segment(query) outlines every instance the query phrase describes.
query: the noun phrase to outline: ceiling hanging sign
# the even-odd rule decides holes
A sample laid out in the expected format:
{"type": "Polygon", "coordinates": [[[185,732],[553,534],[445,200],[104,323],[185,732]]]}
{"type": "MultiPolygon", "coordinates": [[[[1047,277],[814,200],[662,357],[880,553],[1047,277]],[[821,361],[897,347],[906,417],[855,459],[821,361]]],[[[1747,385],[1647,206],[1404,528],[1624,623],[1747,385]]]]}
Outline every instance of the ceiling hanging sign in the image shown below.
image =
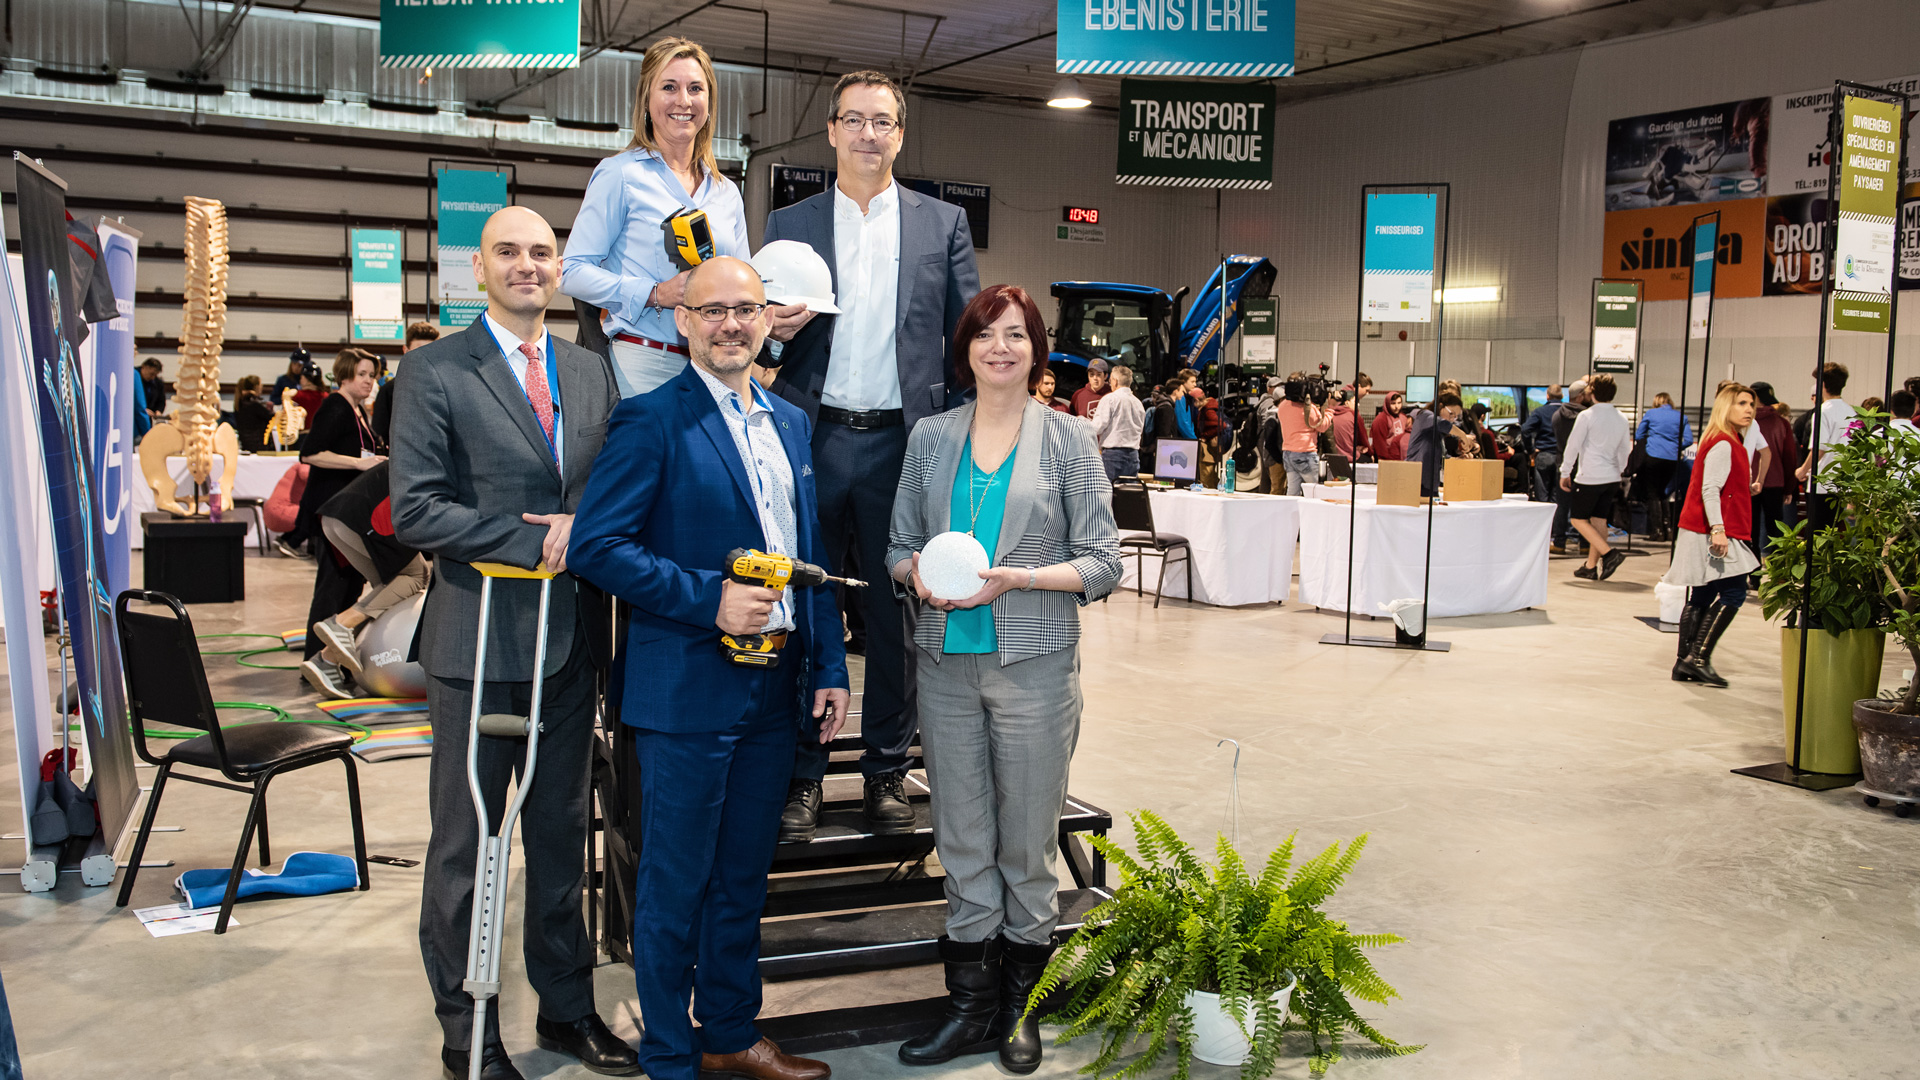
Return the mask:
{"type": "Polygon", "coordinates": [[[1275,92],[1271,84],[1234,84],[1126,79],[1122,81],[1116,179],[1117,184],[1260,190],[1272,188],[1275,92]]]}
{"type": "Polygon", "coordinates": [[[1902,104],[1846,94],[1842,98],[1836,142],[1839,166],[1832,283],[1831,328],[1885,334],[1889,331],[1895,270],[1895,232],[1898,209],[1904,110],[1902,104]]]}
{"type": "Polygon", "coordinates": [[[573,68],[579,65],[580,0],[399,0],[380,0],[379,65],[406,68],[573,68]]]}
{"type": "Polygon", "coordinates": [[[1294,0],[1057,0],[1057,69],[1059,73],[1231,78],[1291,76],[1294,72],[1294,0]]]}

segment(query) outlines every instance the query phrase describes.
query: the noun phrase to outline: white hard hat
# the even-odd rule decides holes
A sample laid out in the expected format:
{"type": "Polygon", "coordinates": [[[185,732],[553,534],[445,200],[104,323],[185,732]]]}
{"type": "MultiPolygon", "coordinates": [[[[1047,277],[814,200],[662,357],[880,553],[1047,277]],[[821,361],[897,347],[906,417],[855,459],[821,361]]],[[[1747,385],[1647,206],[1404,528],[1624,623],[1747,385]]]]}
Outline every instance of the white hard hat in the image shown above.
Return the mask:
{"type": "Polygon", "coordinates": [[[804,304],[810,311],[826,314],[838,314],[842,311],[834,302],[831,273],[824,259],[808,244],[792,240],[777,240],[766,244],[749,260],[765,285],[768,302],[781,305],[804,304]]]}

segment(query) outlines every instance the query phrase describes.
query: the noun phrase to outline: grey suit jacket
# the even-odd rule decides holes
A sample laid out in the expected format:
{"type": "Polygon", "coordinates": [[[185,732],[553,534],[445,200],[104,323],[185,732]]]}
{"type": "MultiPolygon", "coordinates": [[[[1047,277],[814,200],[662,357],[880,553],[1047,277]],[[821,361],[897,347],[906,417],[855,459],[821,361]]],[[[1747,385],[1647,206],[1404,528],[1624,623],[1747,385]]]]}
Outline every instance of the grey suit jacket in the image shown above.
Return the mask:
{"type": "MultiPolygon", "coordinates": [[[[993,600],[993,618],[1002,666],[1074,645],[1080,634],[1078,607],[1106,596],[1118,583],[1122,572],[1117,530],[1111,508],[1112,490],[1087,423],[1029,400],[1024,410],[997,548],[993,555],[994,566],[1041,567],[1068,562],[1080,573],[1084,591],[1076,594],[1044,590],[1010,591],[993,600]]],[[[952,490],[976,406],[970,403],[924,421],[910,436],[894,505],[886,564],[890,568],[924,548],[930,537],[949,530],[952,490]]],[[[943,651],[946,613],[922,606],[914,633],[915,642],[937,659],[943,651]]]]}
{"type": "MultiPolygon", "coordinates": [[[[477,640],[481,575],[468,564],[487,560],[532,568],[540,562],[547,527],[521,521],[521,513],[574,513],[605,435],[607,419],[620,398],[605,359],[555,336],[554,342],[566,475],[556,465],[532,408],[482,319],[407,355],[404,378],[397,379],[390,456],[392,515],[398,540],[436,557],[436,572],[423,609],[418,636],[420,660],[428,674],[441,678],[471,680],[477,640]]],[[[486,681],[521,682],[532,680],[539,587],[535,581],[503,579],[493,585],[486,681]]],[[[546,675],[555,674],[567,659],[582,628],[582,584],[569,573],[555,579],[549,606],[546,675]]]]}
{"type": "MultiPolygon", "coordinates": [[[[965,214],[959,207],[899,187],[900,248],[896,322],[896,351],[905,424],[911,429],[919,420],[948,408],[952,366],[949,343],[961,312],[980,289],[973,245],[965,214]]],[[[815,422],[828,369],[835,317],[819,316],[807,323],[775,360],[770,349],[763,349],[761,363],[780,368],[774,390],[803,410],[815,422]]],[[[786,239],[805,242],[823,257],[834,276],[835,298],[843,308],[859,299],[840,294],[834,230],[834,192],[830,190],[770,214],[762,242],[786,239]]]]}

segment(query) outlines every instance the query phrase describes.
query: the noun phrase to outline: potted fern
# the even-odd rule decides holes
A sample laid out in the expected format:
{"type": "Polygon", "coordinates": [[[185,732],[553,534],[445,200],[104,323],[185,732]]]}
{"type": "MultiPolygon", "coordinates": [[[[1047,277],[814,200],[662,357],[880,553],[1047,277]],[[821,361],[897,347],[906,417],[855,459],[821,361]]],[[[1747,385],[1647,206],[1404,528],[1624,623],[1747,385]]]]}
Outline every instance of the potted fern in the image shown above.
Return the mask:
{"type": "Polygon", "coordinates": [[[1349,997],[1381,1005],[1396,995],[1362,952],[1402,940],[1392,934],[1355,934],[1320,908],[1342,883],[1365,847],[1364,834],[1343,848],[1337,843],[1295,867],[1292,837],[1271,854],[1256,878],[1227,838],[1219,838],[1211,867],[1157,815],[1143,811],[1131,815],[1139,848],[1137,856],[1102,836],[1093,844],[1120,872],[1122,881],[1112,898],[1089,913],[1085,924],[1052,959],[1027,1007],[1064,1026],[1059,1042],[1097,1033],[1102,1050],[1081,1072],[1100,1077],[1138,1040],[1146,1040],[1143,1054],[1119,1073],[1125,1079],[1152,1069],[1172,1047],[1176,1056],[1175,1080],[1188,1080],[1192,1059],[1241,1065],[1242,1080],[1263,1080],[1276,1068],[1286,1031],[1303,1031],[1310,1042],[1309,1072],[1318,1077],[1341,1058],[1346,1038],[1357,1035],[1388,1056],[1410,1054],[1421,1048],[1395,1043],[1358,1014],[1349,997]]]}

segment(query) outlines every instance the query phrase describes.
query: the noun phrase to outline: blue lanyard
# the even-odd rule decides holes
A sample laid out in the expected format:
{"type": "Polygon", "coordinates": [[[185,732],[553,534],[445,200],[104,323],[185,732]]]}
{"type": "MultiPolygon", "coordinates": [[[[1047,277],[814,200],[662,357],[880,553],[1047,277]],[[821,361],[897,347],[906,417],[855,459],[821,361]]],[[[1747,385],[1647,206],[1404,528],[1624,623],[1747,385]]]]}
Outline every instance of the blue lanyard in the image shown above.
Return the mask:
{"type": "MultiPolygon", "coordinates": [[[[555,431],[558,432],[562,413],[562,409],[557,382],[556,360],[550,332],[545,335],[545,371],[554,417],[555,431]]],[[[516,357],[524,354],[509,354],[489,325],[484,323],[484,316],[483,322],[504,359],[517,365],[516,357]]],[[[554,437],[543,432],[551,455],[557,463],[559,456],[554,437]]],[[[523,395],[532,410],[533,404],[526,386],[521,384],[523,395]]]]}

